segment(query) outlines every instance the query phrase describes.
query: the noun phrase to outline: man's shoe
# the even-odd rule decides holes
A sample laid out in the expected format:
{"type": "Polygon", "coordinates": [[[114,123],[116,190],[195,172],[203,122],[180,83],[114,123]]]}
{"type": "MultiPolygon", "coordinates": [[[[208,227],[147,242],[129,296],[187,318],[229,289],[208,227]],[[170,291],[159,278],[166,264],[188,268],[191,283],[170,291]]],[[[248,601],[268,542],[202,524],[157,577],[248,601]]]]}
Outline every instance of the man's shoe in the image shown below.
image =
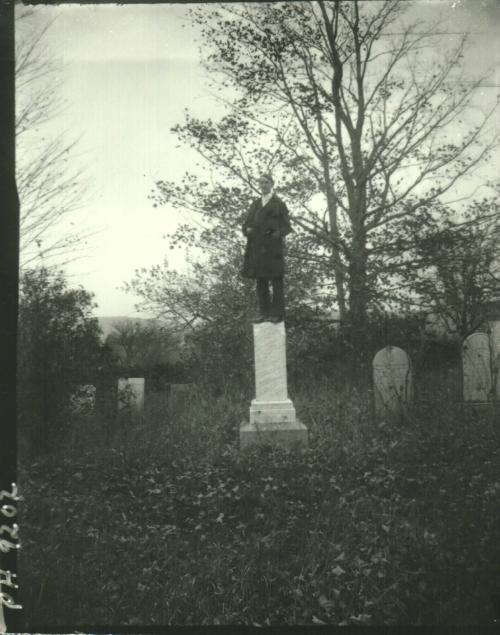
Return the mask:
{"type": "Polygon", "coordinates": [[[271,316],[269,319],[270,322],[274,323],[278,323],[284,321],[284,317],[282,316],[271,316]]]}
{"type": "Polygon", "coordinates": [[[253,323],[256,324],[262,323],[269,320],[268,316],[260,315],[253,319],[253,323]]]}

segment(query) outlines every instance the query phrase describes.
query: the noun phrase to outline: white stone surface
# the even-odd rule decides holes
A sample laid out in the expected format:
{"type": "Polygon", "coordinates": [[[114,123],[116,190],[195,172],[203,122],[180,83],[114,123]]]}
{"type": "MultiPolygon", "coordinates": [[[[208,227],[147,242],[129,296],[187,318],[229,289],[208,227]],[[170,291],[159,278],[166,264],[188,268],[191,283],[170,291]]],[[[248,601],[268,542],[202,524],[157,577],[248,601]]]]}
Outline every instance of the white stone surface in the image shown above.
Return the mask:
{"type": "Polygon", "coordinates": [[[490,344],[488,334],[481,332],[471,334],[466,338],[463,344],[462,354],[463,374],[463,391],[464,401],[484,403],[489,400],[492,388],[490,344]]]}
{"type": "Polygon", "coordinates": [[[120,391],[130,391],[131,397],[131,407],[140,412],[142,412],[144,405],[145,382],[145,378],[118,378],[119,404],[119,408],[123,408],[126,404],[120,399],[120,391]]]}
{"type": "Polygon", "coordinates": [[[500,320],[489,321],[490,332],[492,351],[496,357],[496,355],[500,354],[500,320]]]}
{"type": "Polygon", "coordinates": [[[413,390],[411,366],[408,355],[402,348],[388,346],[376,353],[372,363],[375,404],[375,409],[378,416],[403,414],[413,399],[413,390]]]}
{"type": "Polygon", "coordinates": [[[500,319],[496,319],[494,320],[490,320],[489,324],[490,328],[490,338],[491,352],[493,356],[492,363],[492,369],[494,374],[493,381],[495,381],[496,400],[500,400],[500,319]]]}
{"type": "Polygon", "coordinates": [[[307,447],[308,441],[308,434],[306,426],[297,420],[292,423],[285,422],[247,423],[240,427],[240,450],[258,444],[271,445],[290,449],[298,446],[307,447]]]}
{"type": "Polygon", "coordinates": [[[254,325],[254,345],[255,367],[256,398],[259,402],[272,401],[284,401],[288,399],[287,388],[286,353],[286,339],[284,322],[274,323],[264,322],[254,325]]]}
{"type": "Polygon", "coordinates": [[[256,391],[256,397],[252,400],[250,408],[250,421],[240,428],[240,449],[259,443],[275,445],[290,448],[297,446],[307,446],[308,439],[307,428],[296,419],[296,412],[292,401],[288,398],[286,363],[286,341],[285,326],[283,322],[254,324],[255,383],[256,391]]]}
{"type": "Polygon", "coordinates": [[[296,421],[296,412],[291,400],[289,399],[282,401],[259,401],[255,399],[251,401],[250,412],[250,423],[254,423],[258,424],[262,423],[275,422],[292,423],[296,421]]]}

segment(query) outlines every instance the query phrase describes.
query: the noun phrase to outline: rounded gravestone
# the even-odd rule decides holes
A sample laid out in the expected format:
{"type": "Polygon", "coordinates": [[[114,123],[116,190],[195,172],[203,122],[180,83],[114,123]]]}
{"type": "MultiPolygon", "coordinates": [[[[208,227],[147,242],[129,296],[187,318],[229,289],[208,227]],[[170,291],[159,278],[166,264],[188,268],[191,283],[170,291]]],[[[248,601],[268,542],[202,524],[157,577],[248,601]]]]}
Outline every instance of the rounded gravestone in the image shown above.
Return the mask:
{"type": "Polygon", "coordinates": [[[488,334],[481,332],[470,334],[464,341],[462,349],[463,379],[463,393],[464,401],[469,402],[484,403],[488,402],[491,394],[492,384],[490,344],[488,334]]]}
{"type": "Polygon", "coordinates": [[[118,378],[118,407],[120,408],[129,407],[138,412],[142,412],[144,407],[145,378],[118,378]]]}
{"type": "Polygon", "coordinates": [[[184,383],[180,384],[170,384],[169,389],[168,401],[169,407],[168,405],[169,416],[172,420],[181,414],[196,397],[198,386],[194,383],[184,383]]]}
{"type": "Polygon", "coordinates": [[[496,399],[500,401],[500,299],[490,302],[488,309],[488,322],[490,333],[490,349],[492,356],[492,370],[493,374],[492,381],[495,387],[495,393],[496,399]]]}
{"type": "Polygon", "coordinates": [[[399,417],[406,413],[413,399],[413,389],[411,365],[409,357],[403,349],[392,346],[388,346],[376,353],[372,363],[375,405],[376,416],[383,416],[399,417]]]}

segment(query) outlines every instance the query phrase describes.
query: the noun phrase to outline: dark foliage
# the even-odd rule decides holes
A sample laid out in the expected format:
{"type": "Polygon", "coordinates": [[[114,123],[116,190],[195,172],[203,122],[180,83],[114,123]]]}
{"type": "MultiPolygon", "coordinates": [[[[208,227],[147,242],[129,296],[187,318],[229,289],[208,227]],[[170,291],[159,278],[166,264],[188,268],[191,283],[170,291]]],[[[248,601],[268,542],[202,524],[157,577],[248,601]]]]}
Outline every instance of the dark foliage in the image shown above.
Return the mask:
{"type": "Polygon", "coordinates": [[[47,451],[55,437],[68,431],[67,410],[70,396],[79,384],[92,383],[98,370],[107,363],[106,353],[101,344],[97,319],[91,316],[94,306],[91,294],[81,288],[70,289],[62,273],[54,274],[43,268],[26,271],[21,278],[18,320],[18,403],[20,443],[36,453],[47,451]]]}
{"type": "Polygon", "coordinates": [[[64,624],[235,624],[489,624],[494,616],[490,602],[497,580],[500,475],[499,438],[492,417],[466,412],[447,398],[444,389],[414,411],[404,424],[372,423],[368,392],[330,381],[307,386],[295,399],[298,414],[309,430],[310,449],[295,453],[262,448],[239,453],[237,447],[238,424],[247,415],[244,397],[235,390],[216,399],[199,392],[166,422],[164,402],[150,405],[145,422],[125,421],[105,445],[98,443],[98,428],[82,436],[68,457],[68,446],[22,471],[22,483],[27,502],[23,507],[24,547],[20,565],[28,626],[64,624]]]}

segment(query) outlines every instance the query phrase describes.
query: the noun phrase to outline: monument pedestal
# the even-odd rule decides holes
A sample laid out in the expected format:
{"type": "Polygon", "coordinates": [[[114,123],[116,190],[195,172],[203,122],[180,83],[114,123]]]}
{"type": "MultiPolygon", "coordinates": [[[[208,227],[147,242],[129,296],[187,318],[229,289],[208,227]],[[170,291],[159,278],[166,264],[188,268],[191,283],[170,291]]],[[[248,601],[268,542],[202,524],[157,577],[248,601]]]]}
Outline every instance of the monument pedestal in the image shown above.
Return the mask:
{"type": "Polygon", "coordinates": [[[297,420],[294,406],[287,393],[286,356],[286,338],[284,322],[276,323],[265,322],[253,325],[254,343],[255,369],[256,398],[252,400],[250,408],[250,421],[240,428],[240,449],[256,444],[271,444],[289,448],[296,446],[307,446],[307,428],[297,420]]]}

